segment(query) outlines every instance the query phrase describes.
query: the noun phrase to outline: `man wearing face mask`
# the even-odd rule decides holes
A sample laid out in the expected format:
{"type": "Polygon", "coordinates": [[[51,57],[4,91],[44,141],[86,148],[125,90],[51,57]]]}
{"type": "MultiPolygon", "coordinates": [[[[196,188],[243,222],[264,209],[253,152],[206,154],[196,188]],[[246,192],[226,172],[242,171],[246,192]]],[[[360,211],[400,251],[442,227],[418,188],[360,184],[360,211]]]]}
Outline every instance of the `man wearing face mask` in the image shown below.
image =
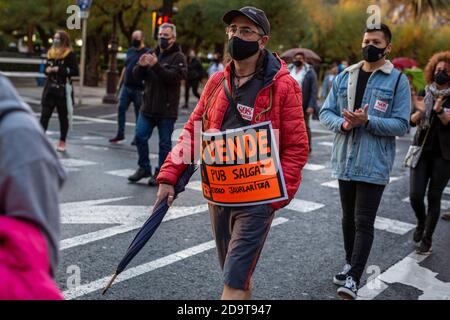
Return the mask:
{"type": "Polygon", "coordinates": [[[362,45],[362,55],[364,60],[347,68],[335,78],[331,90],[320,112],[320,122],[336,133],[331,161],[333,178],[338,178],[343,216],[342,223],[346,256],[346,263],[342,271],[333,278],[333,282],[340,286],[336,293],[344,299],[356,299],[359,283],[372,247],[375,219],[384,189],[388,183],[395,156],[395,137],[404,135],[409,127],[409,118],[411,107],[411,96],[409,83],[407,77],[401,74],[386,57],[392,49],[391,41],[392,37],[389,27],[381,23],[378,27],[366,28],[362,45]]]}
{"type": "MultiPolygon", "coordinates": [[[[144,85],[143,81],[136,80],[133,76],[133,70],[142,55],[148,52],[151,49],[145,47],[144,38],[144,33],[139,30],[133,31],[131,42],[132,47],[128,49],[123,70],[119,82],[119,94],[120,92],[118,111],[118,131],[115,137],[111,138],[108,142],[113,143],[121,143],[125,138],[125,131],[126,113],[131,102],[134,104],[135,118],[137,124],[139,112],[142,102],[142,92],[144,89],[144,85]]],[[[135,145],[135,138],[131,144],[135,145]]]]}
{"type": "Polygon", "coordinates": [[[167,198],[170,206],[174,199],[174,185],[188,165],[176,160],[180,152],[189,152],[183,147],[187,143],[190,147],[190,155],[194,160],[194,127],[197,122],[203,123],[203,130],[218,130],[223,131],[240,128],[252,124],[270,121],[279,135],[278,143],[280,160],[288,196],[287,200],[258,205],[238,206],[229,206],[209,204],[210,217],[217,248],[220,265],[223,271],[224,288],[221,299],[250,299],[252,292],[252,276],[270,228],[275,211],[287,205],[297,192],[301,179],[301,171],[307,160],[309,148],[303,115],[301,90],[296,81],[291,77],[285,63],[275,54],[265,49],[270,33],[270,25],[264,11],[253,7],[245,7],[238,10],[232,10],[224,15],[223,20],[227,25],[228,49],[232,59],[223,72],[216,72],[208,81],[197,105],[185,127],[177,145],[168,156],[157,179],[160,184],[156,204],[167,198]]]}
{"type": "Polygon", "coordinates": [[[182,52],[180,46],[176,41],[176,29],[175,25],[168,23],[164,23],[159,27],[158,42],[158,47],[154,53],[148,53],[141,56],[137,64],[133,70],[133,75],[136,81],[145,81],[144,99],[136,127],[136,142],[139,159],[138,162],[139,167],[135,173],[128,178],[129,181],[136,182],[144,178],[150,177],[149,186],[157,186],[156,178],[160,168],[164,162],[167,155],[170,152],[172,145],[171,141],[175,123],[177,119],[180,94],[181,81],[186,78],[187,72],[187,65],[186,58],[182,52]],[[155,127],[158,127],[159,141],[159,163],[153,175],[150,164],[148,142],[155,127]]]}
{"type": "Polygon", "coordinates": [[[302,52],[298,52],[293,58],[292,64],[289,68],[291,76],[297,81],[302,90],[302,95],[303,111],[305,119],[305,123],[308,135],[309,146],[311,151],[312,144],[311,141],[310,118],[314,113],[317,107],[317,75],[314,69],[306,62],[304,54],[302,52]]]}

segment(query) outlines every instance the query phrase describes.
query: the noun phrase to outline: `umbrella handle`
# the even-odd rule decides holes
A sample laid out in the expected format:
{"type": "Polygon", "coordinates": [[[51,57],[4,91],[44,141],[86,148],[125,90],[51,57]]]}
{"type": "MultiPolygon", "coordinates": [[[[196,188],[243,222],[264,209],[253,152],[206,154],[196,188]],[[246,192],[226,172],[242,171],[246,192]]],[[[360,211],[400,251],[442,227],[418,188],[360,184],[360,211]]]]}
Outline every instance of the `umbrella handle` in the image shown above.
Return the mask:
{"type": "Polygon", "coordinates": [[[105,294],[109,288],[110,288],[117,277],[118,275],[115,273],[110,280],[105,288],[102,293],[102,295],[106,295],[105,294]]]}

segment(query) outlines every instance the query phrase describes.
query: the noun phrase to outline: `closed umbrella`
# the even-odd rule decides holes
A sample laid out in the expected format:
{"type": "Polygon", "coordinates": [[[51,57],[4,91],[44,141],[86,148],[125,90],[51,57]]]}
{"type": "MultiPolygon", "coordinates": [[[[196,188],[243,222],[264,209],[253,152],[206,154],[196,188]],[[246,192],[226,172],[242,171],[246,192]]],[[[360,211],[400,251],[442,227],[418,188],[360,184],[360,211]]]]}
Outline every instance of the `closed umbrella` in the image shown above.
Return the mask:
{"type": "MultiPolygon", "coordinates": [[[[126,253],[120,262],[114,274],[102,293],[104,295],[111,286],[116,278],[126,267],[130,262],[144,246],[152,236],[161,223],[169,208],[167,203],[167,199],[163,199],[153,210],[151,215],[138,232],[128,248],[126,253]]],[[[190,164],[179,179],[174,187],[175,191],[175,199],[179,193],[183,192],[191,177],[197,169],[197,165],[190,164]]]]}

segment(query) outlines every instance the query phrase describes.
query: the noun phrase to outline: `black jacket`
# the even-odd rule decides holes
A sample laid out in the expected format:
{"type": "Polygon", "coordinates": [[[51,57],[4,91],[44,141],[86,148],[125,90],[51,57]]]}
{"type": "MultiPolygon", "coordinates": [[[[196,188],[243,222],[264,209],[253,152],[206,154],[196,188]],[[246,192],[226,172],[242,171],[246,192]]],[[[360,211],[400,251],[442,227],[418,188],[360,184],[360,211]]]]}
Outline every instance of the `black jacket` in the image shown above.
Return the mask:
{"type": "MultiPolygon", "coordinates": [[[[445,126],[437,116],[433,110],[430,117],[432,117],[431,124],[430,132],[427,138],[427,140],[423,149],[423,153],[433,153],[437,150],[433,150],[439,145],[442,156],[445,160],[450,161],[450,123],[445,126]]],[[[417,131],[413,140],[413,145],[422,145],[424,139],[426,135],[427,129],[425,129],[418,127],[417,131]]],[[[443,104],[444,112],[450,112],[450,98],[446,98],[443,104]]],[[[413,127],[416,124],[411,123],[413,127]]]]}
{"type": "Polygon", "coordinates": [[[55,60],[57,59],[48,59],[46,67],[59,67],[58,72],[49,74],[45,72],[47,78],[45,86],[43,92],[43,98],[45,98],[47,94],[48,90],[48,86],[50,81],[55,81],[59,84],[64,86],[67,82],[71,83],[71,77],[79,76],[79,70],[76,55],[72,50],[64,59],[55,60]]]}
{"type": "Polygon", "coordinates": [[[186,78],[187,70],[187,66],[186,59],[179,46],[176,42],[168,51],[161,52],[159,46],[154,53],[158,56],[158,63],[151,67],[142,67],[138,65],[134,68],[133,73],[134,78],[139,81],[144,79],[145,85],[143,104],[140,111],[146,116],[153,118],[171,118],[176,119],[178,116],[178,108],[180,97],[180,92],[181,80],[186,78]]]}
{"type": "Polygon", "coordinates": [[[201,62],[196,58],[194,58],[189,61],[188,59],[188,67],[187,80],[190,81],[199,81],[203,78],[204,72],[201,62]]]}

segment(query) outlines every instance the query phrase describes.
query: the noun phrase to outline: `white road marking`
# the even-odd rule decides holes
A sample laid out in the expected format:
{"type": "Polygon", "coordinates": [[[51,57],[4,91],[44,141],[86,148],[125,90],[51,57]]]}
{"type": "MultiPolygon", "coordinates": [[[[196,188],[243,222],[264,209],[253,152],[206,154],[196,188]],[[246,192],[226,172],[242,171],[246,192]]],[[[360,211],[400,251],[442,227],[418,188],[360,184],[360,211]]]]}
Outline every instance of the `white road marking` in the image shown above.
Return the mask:
{"type": "Polygon", "coordinates": [[[97,118],[104,119],[109,118],[113,118],[117,116],[117,113],[113,113],[113,114],[102,115],[97,117],[97,118]]]}
{"type": "Polygon", "coordinates": [[[96,146],[84,145],[86,146],[82,146],[86,149],[98,151],[106,151],[110,149],[107,147],[102,147],[96,146]]]}
{"type": "Polygon", "coordinates": [[[322,145],[332,147],[333,146],[333,142],[328,142],[324,141],[326,142],[319,142],[319,145],[322,145]]]}
{"type": "Polygon", "coordinates": [[[186,189],[190,189],[196,191],[203,192],[202,189],[202,182],[198,180],[196,181],[191,181],[187,184],[186,189]]]}
{"type": "MultiPolygon", "coordinates": [[[[441,200],[441,209],[446,210],[450,209],[450,201],[448,200],[441,200]]],[[[405,198],[401,201],[409,203],[410,201],[409,197],[405,198]]],[[[424,200],[426,205],[427,205],[427,198],[426,196],[424,200]]]]}
{"type": "Polygon", "coordinates": [[[313,171],[317,171],[322,170],[326,167],[323,165],[313,164],[307,163],[304,167],[305,170],[313,171]]]}
{"type": "Polygon", "coordinates": [[[95,162],[90,161],[75,159],[61,159],[61,158],[59,159],[63,166],[69,168],[74,168],[88,166],[98,164],[95,162]]]}
{"type": "Polygon", "coordinates": [[[314,211],[326,206],[323,204],[309,201],[297,199],[294,198],[290,203],[289,205],[284,208],[287,209],[295,211],[304,213],[314,211]]]}
{"type": "Polygon", "coordinates": [[[450,187],[446,187],[444,190],[444,194],[450,195],[450,187]]]}
{"type": "Polygon", "coordinates": [[[82,139],[81,140],[85,141],[94,140],[102,140],[106,138],[95,136],[84,136],[80,138],[82,139]]]}
{"type": "Polygon", "coordinates": [[[409,255],[383,272],[376,278],[370,281],[363,287],[359,290],[358,299],[363,300],[371,300],[375,298],[390,286],[388,284],[398,283],[416,288],[423,293],[419,296],[419,300],[450,300],[450,282],[444,282],[436,278],[437,273],[419,265],[427,256],[419,255],[414,252],[409,255]]]}
{"type": "MultiPolygon", "coordinates": [[[[127,269],[120,274],[115,281],[115,284],[131,279],[155,270],[164,267],[191,257],[215,248],[215,241],[209,241],[177,252],[166,256],[132,268],[127,269]]],[[[67,300],[75,299],[94,292],[103,289],[110,279],[110,276],[108,276],[89,283],[64,291],[64,295],[67,300]]],[[[272,223],[272,227],[288,222],[289,220],[285,218],[275,218],[272,223]]]]}
{"type": "Polygon", "coordinates": [[[385,231],[401,235],[403,235],[415,228],[415,225],[408,223],[383,217],[376,217],[375,223],[374,226],[376,229],[385,231]]]}
{"type": "MultiPolygon", "coordinates": [[[[120,198],[115,198],[67,203],[61,205],[61,222],[64,224],[121,224],[120,226],[116,226],[85,234],[67,239],[62,240],[60,245],[62,250],[82,245],[140,228],[145,221],[150,215],[152,209],[151,205],[147,206],[106,205],[103,204],[129,199],[131,197],[122,197],[120,198]]],[[[183,206],[170,208],[163,220],[164,222],[208,211],[207,203],[202,205],[187,207],[183,206]]]]}

